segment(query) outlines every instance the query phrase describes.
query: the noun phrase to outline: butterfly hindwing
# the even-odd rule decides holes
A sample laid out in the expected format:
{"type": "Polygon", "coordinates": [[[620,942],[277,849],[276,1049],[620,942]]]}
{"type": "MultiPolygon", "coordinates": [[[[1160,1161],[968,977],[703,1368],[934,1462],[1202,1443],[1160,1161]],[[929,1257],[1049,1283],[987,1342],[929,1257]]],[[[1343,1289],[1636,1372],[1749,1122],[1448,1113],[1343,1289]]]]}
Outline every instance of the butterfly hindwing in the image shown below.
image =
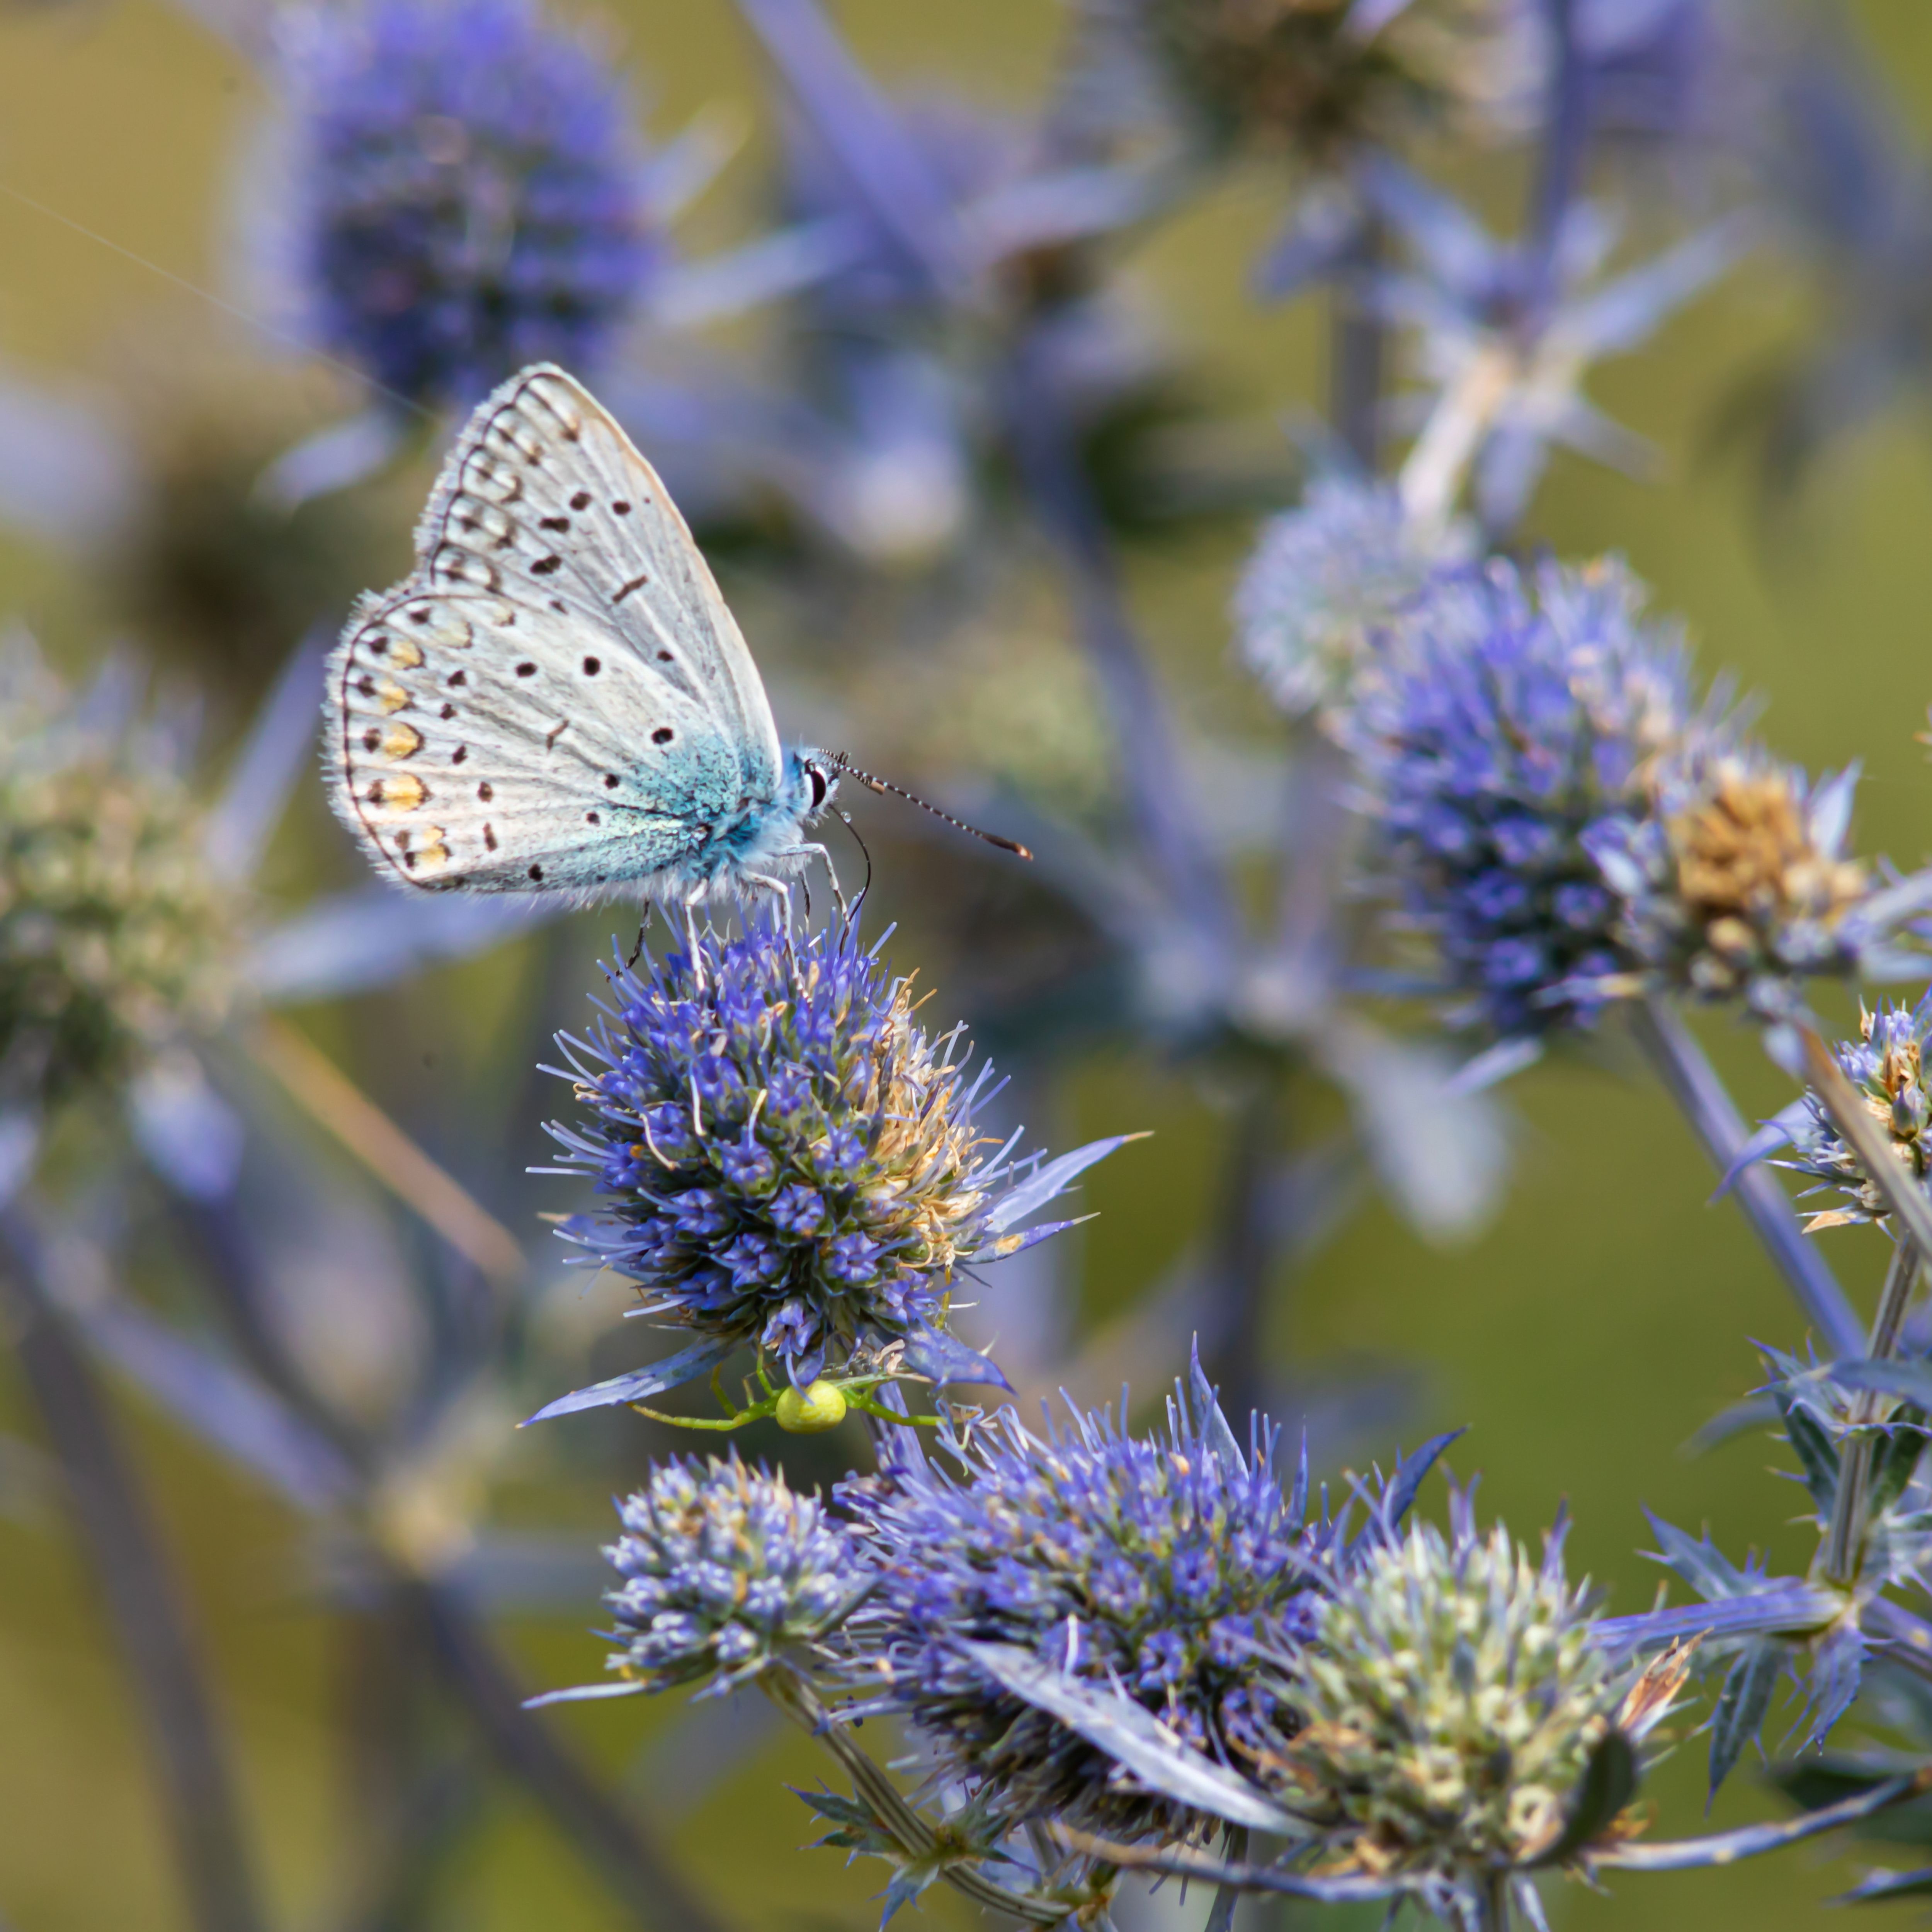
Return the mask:
{"type": "Polygon", "coordinates": [[[404,584],[358,604],[331,664],[329,746],[338,812],[398,880],[427,890],[568,891],[593,896],[644,883],[699,850],[720,817],[772,798],[780,771],[776,733],[757,670],[686,528],[651,469],[598,404],[562,372],[539,365],[506,384],[476,412],[452,452],[418,533],[418,566],[404,584]]]}

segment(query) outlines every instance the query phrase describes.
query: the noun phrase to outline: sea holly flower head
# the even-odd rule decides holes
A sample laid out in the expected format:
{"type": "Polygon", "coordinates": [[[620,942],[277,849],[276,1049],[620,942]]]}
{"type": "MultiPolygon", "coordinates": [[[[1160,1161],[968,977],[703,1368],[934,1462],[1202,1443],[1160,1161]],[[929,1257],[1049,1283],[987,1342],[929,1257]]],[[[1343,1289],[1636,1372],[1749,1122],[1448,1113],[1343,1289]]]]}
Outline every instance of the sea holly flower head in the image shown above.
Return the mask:
{"type": "Polygon", "coordinates": [[[298,123],[300,195],[294,240],[320,338],[400,398],[432,404],[469,403],[522,365],[540,360],[593,369],[614,345],[659,256],[646,200],[646,160],[626,95],[600,51],[547,22],[530,0],[364,0],[364,4],[295,16],[285,38],[284,67],[298,123]]]}
{"type": "Polygon", "coordinates": [[[935,1332],[967,1266],[1000,1258],[1054,1231],[1053,1225],[1014,1232],[1016,1224],[1118,1142],[1102,1142],[1042,1168],[987,1140],[975,1120],[992,1070],[969,1072],[963,1028],[934,1038],[914,1022],[914,990],[860,940],[853,920],[806,934],[754,922],[741,936],[700,932],[695,960],[682,950],[610,970],[612,1004],[587,1041],[568,1040],[583,1119],[549,1130],[565,1150],[565,1170],[593,1177],[601,1204],[563,1229],[595,1261],[640,1284],[644,1311],[713,1346],[703,1367],[740,1343],[779,1359],[797,1388],[860,1354],[944,1379],[949,1364],[998,1378],[991,1364],[935,1332]]]}
{"type": "Polygon", "coordinates": [[[110,668],[94,692],[77,705],[62,692],[28,648],[17,646],[0,665],[0,1100],[28,1106],[124,1086],[172,1047],[214,1030],[230,1010],[238,991],[236,968],[244,911],[239,894],[222,883],[204,855],[202,815],[167,753],[165,731],[146,731],[133,721],[127,667],[110,668]]]}
{"type": "MultiPolygon", "coordinates": [[[[1868,1111],[1883,1129],[1891,1154],[1904,1173],[1922,1187],[1932,1162],[1932,1097],[1925,1084],[1924,1047],[1932,1027],[1932,993],[1912,1007],[1881,1000],[1875,1010],[1861,1009],[1859,1038],[1834,1043],[1834,1054],[1868,1111]]],[[[1754,1154],[1788,1142],[1792,1154],[1778,1164],[1812,1177],[1840,1194],[1844,1204],[1813,1214],[1807,1230],[1886,1220],[1890,1210],[1876,1184],[1815,1094],[1808,1090],[1798,1102],[1782,1112],[1750,1149],[1754,1154]]]]}
{"type": "Polygon", "coordinates": [[[620,1647],[610,1655],[609,1667],[628,1684],[649,1692],[706,1681],[716,1690],[729,1689],[788,1656],[806,1654],[832,1630],[862,1596],[868,1584],[862,1546],[826,1513],[818,1496],[794,1492],[781,1474],[746,1466],[735,1457],[675,1460],[653,1466],[645,1486],[619,1502],[623,1533],[604,1552],[622,1580],[606,1594],[620,1647]]]}
{"type": "Polygon", "coordinates": [[[1685,652],[1676,632],[1645,616],[1642,589],[1620,564],[1606,560],[1580,568],[1550,565],[1528,574],[1499,560],[1437,580],[1360,680],[1360,699],[1340,728],[1358,754],[1372,814],[1382,826],[1388,868],[1409,920],[1430,934],[1460,998],[1460,1015],[1506,1037],[1592,1024],[1616,974],[1635,962],[1621,932],[1623,910],[1596,856],[1598,841],[1648,809],[1650,772],[1693,724],[1685,652]]]}
{"type": "Polygon", "coordinates": [[[1816,783],[1754,745],[1718,734],[1696,734],[1654,768],[1647,810],[1592,828],[1587,842],[1619,901],[1618,940],[1653,980],[1702,999],[1738,1002],[1762,1017],[1780,1020],[1796,1009],[1806,978],[1895,977],[1911,969],[1914,956],[1900,944],[1900,919],[1924,896],[1922,879],[1886,885],[1864,862],[1846,856],[1856,767],[1816,783]]]}
{"type": "Polygon", "coordinates": [[[1437,573],[1470,561],[1475,546],[1473,532],[1459,521],[1442,532],[1425,531],[1406,515],[1399,494],[1390,485],[1339,476],[1315,479],[1299,506],[1274,517],[1264,526],[1235,595],[1234,611],[1244,660],[1277,705],[1290,717],[1329,714],[1346,703],[1377,635],[1396,628],[1418,608],[1437,573]]]}
{"type": "MultiPolygon", "coordinates": [[[[1077,1413],[1041,1436],[1008,1408],[952,1444],[950,1462],[909,1459],[841,1492],[870,1534],[879,1574],[875,1593],[847,1630],[859,1684],[874,1688],[873,1708],[908,1716],[929,1741],[941,1768],[1004,1822],[1049,1817],[1118,1838],[1187,1835],[1203,1822],[1184,1802],[1123,1778],[1106,1751],[1020,1694],[963,1640],[1016,1650],[1068,1684],[1132,1700],[1183,1743],[1222,1764],[1253,1762],[1279,1749],[1296,1722],[1282,1691],[1286,1662],[1315,1629],[1324,1580],[1352,1546],[1340,1523],[1309,1510],[1305,1460],[1292,1488],[1274,1466],[1278,1432],[1257,1418],[1244,1452],[1197,1372],[1194,1388],[1170,1402],[1165,1432],[1136,1438],[1112,1412],[1077,1413]]],[[[1439,1444],[1400,1472],[1363,1541],[1400,1515],[1439,1444]]]]}
{"type": "Polygon", "coordinates": [[[1423,1523],[1366,1555],[1321,1606],[1316,1640],[1296,1654],[1293,1693],[1303,1723],[1285,1754],[1289,1802],[1318,1824],[1343,1869],[1405,1882],[1447,1918],[1457,1900],[1480,1895],[1494,1871],[1525,1864],[1556,1844],[1593,1754],[1616,1726],[1625,1691],[1608,1653],[1594,1640],[1587,1585],[1571,1586],[1564,1573],[1560,1527],[1538,1564],[1499,1526],[1486,1538],[1476,1533],[1466,1496],[1456,1499],[1450,1532],[1423,1523]]]}

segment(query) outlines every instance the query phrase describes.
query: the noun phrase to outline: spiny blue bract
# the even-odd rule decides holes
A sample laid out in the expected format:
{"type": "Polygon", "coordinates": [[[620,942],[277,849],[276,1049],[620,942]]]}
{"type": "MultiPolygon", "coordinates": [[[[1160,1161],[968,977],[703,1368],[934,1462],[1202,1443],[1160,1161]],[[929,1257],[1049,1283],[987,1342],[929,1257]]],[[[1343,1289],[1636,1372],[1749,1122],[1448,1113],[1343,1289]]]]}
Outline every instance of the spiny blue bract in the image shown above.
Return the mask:
{"type": "Polygon", "coordinates": [[[548,25],[527,0],[370,0],[360,8],[303,14],[290,38],[286,64],[302,132],[302,265],[322,338],[401,397],[432,404],[467,403],[533,361],[594,368],[631,312],[658,254],[644,200],[644,152],[632,129],[628,101],[602,55],[548,25]]]}
{"type": "Polygon", "coordinates": [[[998,1820],[1051,1817],[1124,1838],[1186,1835],[1203,1821],[1173,1800],[1121,1781],[1108,1756],[1055,1719],[1010,1694],[957,1644],[962,1637],[1020,1646],[1097,1691],[1118,1688],[1211,1757],[1244,1767],[1279,1748],[1294,1725],[1280,1696],[1286,1662],[1312,1629],[1322,1573],[1346,1546],[1338,1525],[1306,1514],[1306,1463],[1291,1494],[1272,1467],[1278,1432],[1257,1418],[1246,1457],[1204,1388],[1170,1404],[1166,1436],[1136,1439],[1109,1412],[1078,1414],[1043,1438],[1030,1432],[1008,1408],[952,1447],[956,1474],[916,1457],[837,1492],[873,1537],[880,1580],[866,1608],[847,1628],[862,1686],[884,1684],[872,1708],[906,1714],[930,1737],[945,1772],[967,1783],[998,1820]]]}
{"type": "Polygon", "coordinates": [[[1684,652],[1675,634],[1642,618],[1641,587],[1618,563],[1545,567],[1529,578],[1498,560],[1438,583],[1365,678],[1360,704],[1341,728],[1359,755],[1408,912],[1436,938],[1444,967],[1468,998],[1464,1012],[1504,1036],[1592,1024],[1606,996],[1590,983],[1635,963],[1619,935],[1620,905],[1602,875],[1592,842],[1601,827],[1648,812],[1651,769],[1692,727],[1684,652]]]}
{"type": "Polygon", "coordinates": [[[1393,487],[1334,476],[1312,483],[1301,504],[1267,523],[1236,593],[1234,613],[1244,658],[1278,705],[1292,716],[1324,712],[1346,701],[1375,634],[1398,624],[1414,610],[1437,572],[1470,560],[1474,534],[1460,524],[1432,538],[1412,526],[1393,487]]]}
{"type": "Polygon", "coordinates": [[[913,992],[844,923],[791,938],[756,924],[742,937],[700,936],[700,976],[682,951],[610,974],[616,1012],[571,1048],[588,1118],[578,1129],[552,1124],[568,1166],[592,1174],[608,1206],[566,1223],[566,1233],[605,1264],[644,1286],[646,1311],[710,1339],[751,1342],[780,1358],[797,1387],[814,1380],[834,1348],[921,1334],[938,1321],[960,1264],[1013,1252],[1027,1238],[996,1235],[992,1225],[1012,1170],[976,1132],[973,1108],[991,1070],[968,1078],[961,1028],[934,1040],[913,1023],[913,992]]]}
{"type": "Polygon", "coordinates": [[[849,1533],[828,1520],[817,1496],[794,1493],[779,1474],[747,1467],[736,1458],[678,1459],[652,1466],[646,1486],[619,1503],[624,1534],[604,1552],[625,1581],[606,1594],[624,1648],[611,1654],[610,1668],[652,1691],[715,1677],[721,1690],[746,1679],[787,1652],[802,1651],[836,1625],[861,1594],[866,1582],[862,1550],[849,1533]]]}

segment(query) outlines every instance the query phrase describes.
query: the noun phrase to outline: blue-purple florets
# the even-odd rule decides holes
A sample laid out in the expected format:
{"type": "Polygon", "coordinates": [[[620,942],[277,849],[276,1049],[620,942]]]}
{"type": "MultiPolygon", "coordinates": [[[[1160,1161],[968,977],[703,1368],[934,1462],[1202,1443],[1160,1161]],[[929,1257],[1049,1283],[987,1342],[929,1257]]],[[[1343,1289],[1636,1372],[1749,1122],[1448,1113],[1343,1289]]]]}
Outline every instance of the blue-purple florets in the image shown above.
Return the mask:
{"type": "Polygon", "coordinates": [[[999,1235],[994,1225],[1010,1168],[976,1128],[974,1105],[989,1076],[968,1075],[962,1029],[934,1040],[914,1024],[913,990],[842,924],[790,937],[760,926],[730,939],[700,934],[700,973],[682,950],[610,974],[614,1006],[586,1042],[570,1042],[586,1117],[577,1126],[552,1126],[568,1165],[594,1177],[602,1203],[564,1231],[602,1264],[640,1284],[648,1314],[703,1337],[752,1344],[779,1360],[800,1388],[858,1349],[920,1334],[939,1324],[962,1264],[1011,1252],[1025,1238],[999,1235]]]}
{"type": "Polygon", "coordinates": [[[532,361],[594,369],[630,316],[659,254],[645,199],[644,152],[634,131],[627,95],[598,52],[547,23],[529,0],[370,0],[362,6],[305,16],[290,38],[287,68],[302,140],[299,265],[320,338],[398,396],[428,404],[467,403],[532,361]]]}
{"type": "Polygon", "coordinates": [[[1407,914],[1434,938],[1443,968],[1463,998],[1463,1014],[1504,1037],[1592,1024],[1619,974],[1634,963],[1618,895],[1599,866],[1598,842],[1609,829],[1648,815],[1655,766],[1694,728],[1684,652],[1675,635],[1642,616],[1641,589],[1618,565],[1544,568],[1528,576],[1500,560],[1438,583],[1378,661],[1344,729],[1359,756],[1407,914]]]}
{"type": "Polygon", "coordinates": [[[915,1458],[884,1481],[867,1478],[853,1498],[876,1546],[876,1592],[847,1634],[881,1706],[907,1714],[929,1738],[947,1774],[964,1781],[1000,1820],[1048,1816],[1122,1837],[1184,1834],[1199,1822],[1183,1806],[1123,1780],[1109,1758],[1058,1720],[1012,1696],[958,1646],[963,1638],[1019,1646],[1097,1691],[1117,1688],[1210,1756],[1242,1766],[1277,1748],[1294,1724],[1277,1692],[1286,1660],[1313,1628],[1318,1603],[1312,1568],[1333,1536],[1328,1523],[1304,1524],[1301,1495],[1286,1493],[1271,1465],[1275,1432],[1259,1424],[1244,1457],[1216,1412],[1204,1419],[1174,1404],[1165,1435],[1136,1439],[1108,1412],[1077,1415],[1043,1436],[1030,1432],[1010,1409],[974,1431],[950,1468],[915,1458]]]}
{"type": "MultiPolygon", "coordinates": [[[[1928,1035],[1932,1035],[1932,992],[1912,1007],[1881,1000],[1875,1010],[1862,1012],[1859,1039],[1834,1043],[1834,1056],[1882,1132],[1887,1145],[1903,1176],[1923,1189],[1932,1170],[1932,1090],[1928,1090],[1924,1057],[1928,1035]]],[[[1808,1090],[1797,1110],[1780,1119],[1789,1120],[1792,1157],[1778,1163],[1816,1179],[1843,1196],[1840,1206],[1813,1214],[1807,1230],[1886,1220],[1891,1210],[1877,1184],[1813,1090],[1808,1090]]]]}
{"type": "Polygon", "coordinates": [[[863,1594],[867,1581],[863,1550],[851,1533],[829,1518],[817,1495],[794,1492],[781,1474],[746,1466],[735,1458],[679,1459],[653,1466],[646,1486],[619,1503],[623,1532],[604,1552],[623,1580],[606,1595],[622,1648],[611,1653],[609,1667],[652,1691],[711,1678],[722,1688],[745,1680],[789,1653],[802,1653],[832,1630],[863,1594]]]}

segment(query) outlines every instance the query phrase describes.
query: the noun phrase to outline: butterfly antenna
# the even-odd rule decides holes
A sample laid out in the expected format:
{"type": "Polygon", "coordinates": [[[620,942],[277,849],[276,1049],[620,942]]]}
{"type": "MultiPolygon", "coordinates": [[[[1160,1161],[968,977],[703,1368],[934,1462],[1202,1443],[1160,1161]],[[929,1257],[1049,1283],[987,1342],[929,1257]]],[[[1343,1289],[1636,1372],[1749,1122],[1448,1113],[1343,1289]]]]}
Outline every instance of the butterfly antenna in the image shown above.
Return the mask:
{"type": "Polygon", "coordinates": [[[973,826],[900,786],[858,769],[842,752],[826,754],[833,767],[879,795],[890,794],[911,803],[961,830],[1024,860],[1030,860],[1034,855],[1024,845],[973,826]]]}

